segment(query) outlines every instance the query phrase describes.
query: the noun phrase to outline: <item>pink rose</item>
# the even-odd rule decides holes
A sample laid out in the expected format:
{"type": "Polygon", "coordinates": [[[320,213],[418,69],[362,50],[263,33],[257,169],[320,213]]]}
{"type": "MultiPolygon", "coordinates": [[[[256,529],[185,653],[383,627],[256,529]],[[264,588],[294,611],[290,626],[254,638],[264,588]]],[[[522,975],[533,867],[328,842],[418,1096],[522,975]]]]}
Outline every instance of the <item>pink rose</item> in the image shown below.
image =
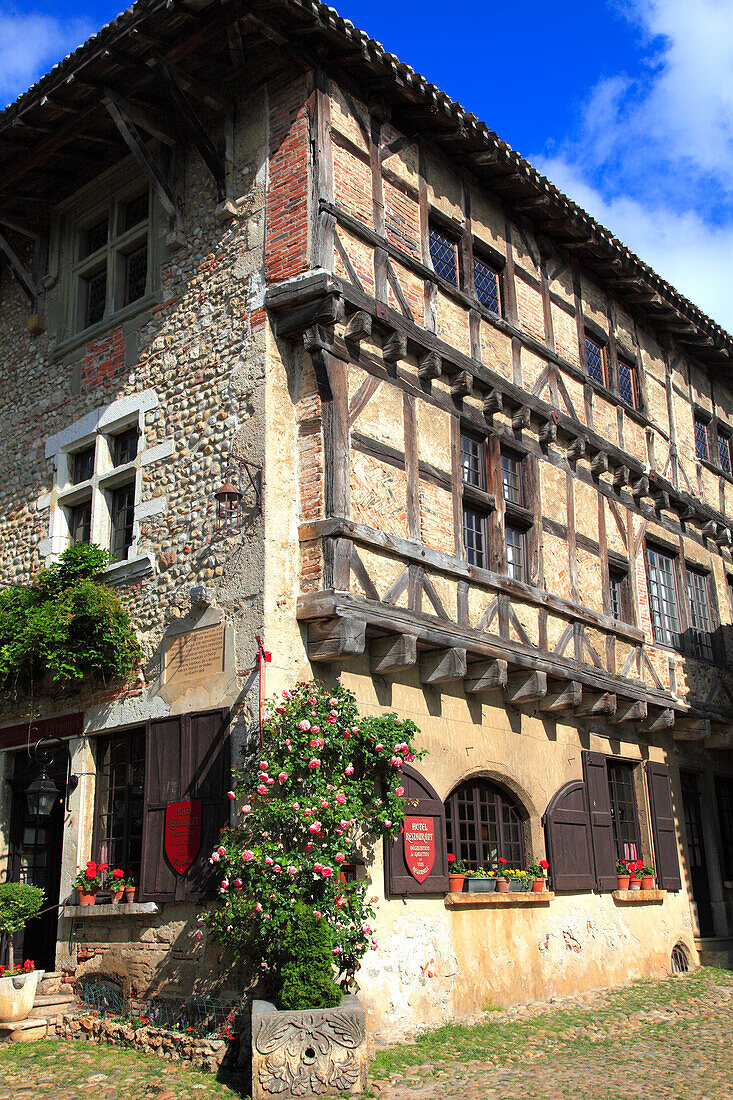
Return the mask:
{"type": "Polygon", "coordinates": [[[273,867],[273,872],[277,874],[281,872],[282,868],[279,864],[275,864],[273,867]]]}
{"type": "Polygon", "coordinates": [[[345,861],[345,856],[343,853],[339,852],[335,855],[335,861],[339,863],[341,863],[345,861]]]}
{"type": "Polygon", "coordinates": [[[326,719],[327,723],[331,724],[335,724],[337,721],[337,717],[334,715],[329,715],[326,719]]]}
{"type": "Polygon", "coordinates": [[[273,860],[270,856],[266,856],[264,861],[266,865],[271,865],[273,864],[273,860]]]}
{"type": "Polygon", "coordinates": [[[405,793],[404,787],[396,787],[395,794],[398,797],[403,797],[405,793]]]}
{"type": "Polygon", "coordinates": [[[227,793],[227,797],[231,800],[235,800],[236,796],[234,791],[230,790],[227,793]]]}
{"type": "Polygon", "coordinates": [[[330,878],[333,874],[333,868],[325,866],[327,867],[323,867],[321,873],[324,878],[330,878]]]}
{"type": "Polygon", "coordinates": [[[302,731],[307,731],[311,728],[311,724],[308,719],[302,719],[298,724],[298,728],[302,731]]]}
{"type": "Polygon", "coordinates": [[[316,725],[313,725],[311,729],[312,734],[316,734],[320,733],[320,726],[316,725]]]}
{"type": "Polygon", "coordinates": [[[307,851],[311,851],[314,847],[313,843],[308,841],[305,845],[305,850],[307,851]]]}
{"type": "Polygon", "coordinates": [[[202,938],[203,934],[201,930],[197,929],[195,933],[195,938],[200,941],[202,938]]]}
{"type": "Polygon", "coordinates": [[[312,870],[317,873],[319,872],[323,869],[321,864],[319,863],[314,863],[312,870]]]}
{"type": "Polygon", "coordinates": [[[267,786],[264,784],[260,784],[257,788],[257,792],[261,795],[263,795],[267,794],[267,786]]]}
{"type": "Polygon", "coordinates": [[[351,728],[351,732],[355,734],[358,734],[359,732],[359,728],[358,726],[354,726],[351,728]]]}
{"type": "Polygon", "coordinates": [[[287,773],[283,771],[279,773],[278,777],[277,777],[280,782],[285,782],[289,779],[288,773],[287,773]]]}
{"type": "Polygon", "coordinates": [[[383,743],[378,743],[375,747],[376,751],[379,752],[383,751],[384,747],[383,743]]]}
{"type": "Polygon", "coordinates": [[[319,833],[321,830],[321,825],[317,820],[309,826],[309,832],[314,833],[319,833]]]}
{"type": "Polygon", "coordinates": [[[399,767],[402,763],[402,758],[397,756],[393,756],[390,760],[390,765],[395,767],[399,767]]]}
{"type": "Polygon", "coordinates": [[[248,862],[254,859],[254,852],[249,850],[245,850],[241,853],[243,862],[248,862]]]}
{"type": "Polygon", "coordinates": [[[247,814],[251,812],[251,806],[248,804],[242,807],[240,811],[243,814],[247,814]]]}
{"type": "Polygon", "coordinates": [[[346,901],[345,896],[340,896],[335,899],[335,903],[334,903],[337,908],[341,908],[345,905],[346,901]]]}
{"type": "Polygon", "coordinates": [[[293,810],[298,811],[300,808],[300,803],[296,802],[292,804],[292,806],[293,810]]]}
{"type": "Polygon", "coordinates": [[[345,769],[345,774],[346,776],[350,776],[354,774],[355,769],[354,769],[353,765],[349,764],[345,769]]]}
{"type": "Polygon", "coordinates": [[[220,857],[225,857],[227,853],[226,854],[226,849],[222,846],[220,846],[217,850],[220,857]]]}
{"type": "Polygon", "coordinates": [[[314,916],[319,919],[322,917],[322,913],[320,911],[316,910],[314,910],[314,916]]]}
{"type": "Polygon", "coordinates": [[[254,910],[256,912],[261,912],[262,910],[262,906],[260,902],[259,901],[255,903],[254,910]]]}
{"type": "Polygon", "coordinates": [[[259,770],[266,773],[268,769],[268,765],[266,761],[262,761],[259,766],[259,770]]]}
{"type": "Polygon", "coordinates": [[[335,956],[341,953],[341,949],[340,947],[336,947],[332,949],[332,954],[335,956]]]}
{"type": "Polygon", "coordinates": [[[320,804],[322,809],[323,808],[328,808],[329,804],[330,803],[326,800],[322,800],[320,804]]]}
{"type": "Polygon", "coordinates": [[[288,866],[287,870],[290,875],[295,875],[297,872],[297,867],[290,865],[292,866],[288,866]]]}
{"type": "Polygon", "coordinates": [[[229,882],[226,878],[221,881],[221,890],[226,890],[229,886],[229,882]]]}
{"type": "Polygon", "coordinates": [[[234,888],[238,890],[241,889],[243,884],[241,879],[236,877],[233,883],[234,888]]]}
{"type": "Polygon", "coordinates": [[[389,829],[392,825],[392,821],[390,820],[386,820],[385,822],[385,826],[389,829]]]}
{"type": "Polygon", "coordinates": [[[313,706],[317,704],[317,698],[313,696],[308,696],[308,703],[313,706]]]}
{"type": "Polygon", "coordinates": [[[275,708],[276,713],[283,715],[286,713],[286,709],[284,706],[280,705],[275,708]]]}
{"type": "Polygon", "coordinates": [[[267,778],[266,783],[267,786],[272,785],[274,785],[276,779],[272,778],[267,778]]]}
{"type": "Polygon", "coordinates": [[[320,763],[321,763],[320,759],[313,758],[309,763],[309,768],[314,770],[320,767],[320,763]]]}
{"type": "Polygon", "coordinates": [[[335,801],[339,804],[344,804],[346,801],[346,797],[341,791],[335,796],[335,801]]]}

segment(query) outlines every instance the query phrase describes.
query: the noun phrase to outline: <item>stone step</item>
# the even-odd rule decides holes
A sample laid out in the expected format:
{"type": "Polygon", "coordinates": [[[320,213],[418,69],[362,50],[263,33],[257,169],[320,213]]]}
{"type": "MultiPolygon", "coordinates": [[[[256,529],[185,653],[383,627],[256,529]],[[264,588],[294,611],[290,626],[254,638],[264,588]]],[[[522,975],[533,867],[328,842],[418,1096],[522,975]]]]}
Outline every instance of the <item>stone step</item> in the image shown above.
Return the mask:
{"type": "Polygon", "coordinates": [[[63,992],[63,978],[64,976],[62,972],[47,972],[39,983],[37,992],[41,995],[48,995],[63,992]]]}
{"type": "Polygon", "coordinates": [[[47,1019],[56,1017],[57,1015],[75,1013],[79,1007],[79,1002],[74,994],[66,993],[47,995],[37,995],[35,999],[31,1017],[37,1019],[45,1018],[47,1019]]]}
{"type": "Polygon", "coordinates": [[[24,1020],[11,1023],[0,1023],[0,1044],[15,1042],[29,1042],[46,1038],[48,1029],[48,1021],[44,1018],[36,1018],[30,1017],[24,1020]]]}
{"type": "Polygon", "coordinates": [[[725,968],[733,968],[733,939],[720,937],[710,937],[708,938],[697,938],[695,942],[699,955],[701,966],[715,966],[725,968]]]}

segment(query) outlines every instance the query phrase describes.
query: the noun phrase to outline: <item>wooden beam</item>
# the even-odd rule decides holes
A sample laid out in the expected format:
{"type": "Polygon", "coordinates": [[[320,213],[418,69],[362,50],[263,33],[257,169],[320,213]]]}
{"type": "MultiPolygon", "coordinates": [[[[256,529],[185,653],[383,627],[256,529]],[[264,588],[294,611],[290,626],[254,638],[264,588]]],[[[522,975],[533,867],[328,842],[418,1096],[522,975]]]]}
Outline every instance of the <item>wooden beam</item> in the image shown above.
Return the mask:
{"type": "Polygon", "coordinates": [[[226,196],[226,175],[224,162],[216,150],[198,116],[194,110],[187,96],[179,84],[169,63],[156,55],[153,60],[153,66],[157,72],[170,99],[178,112],[191,140],[195,145],[216,182],[219,201],[223,201],[226,196]]]}
{"type": "Polygon", "coordinates": [[[370,665],[371,674],[387,675],[408,668],[416,664],[417,658],[417,641],[415,636],[403,634],[398,634],[372,640],[369,647],[370,665]]]}
{"type": "Polygon", "coordinates": [[[640,723],[640,728],[646,732],[659,732],[673,728],[675,724],[675,711],[671,708],[663,708],[654,706],[649,709],[648,714],[646,719],[640,723]]]}
{"type": "Polygon", "coordinates": [[[166,212],[171,218],[177,215],[178,210],[175,198],[164,177],[144,143],[135,125],[123,109],[110,99],[104,99],[104,104],[133,156],[148,179],[160,202],[166,212]]]}
{"type": "Polygon", "coordinates": [[[420,658],[420,679],[423,684],[433,684],[463,679],[467,673],[467,657],[465,649],[449,648],[425,654],[420,658]]]}
{"type": "Polygon", "coordinates": [[[636,700],[618,696],[616,712],[611,720],[612,724],[621,725],[641,722],[647,718],[647,704],[646,700],[636,700]]]}
{"type": "Polygon", "coordinates": [[[169,146],[174,146],[178,139],[167,130],[161,122],[151,116],[140,106],[132,102],[108,86],[103,88],[104,96],[103,102],[109,101],[116,105],[134,125],[156,139],[169,146]]]}
{"type": "Polygon", "coordinates": [[[352,618],[338,618],[333,620],[308,623],[308,657],[309,661],[328,662],[341,657],[364,654],[366,641],[366,625],[364,621],[352,618]]]}
{"type": "Polygon", "coordinates": [[[539,671],[533,672],[519,672],[509,675],[504,690],[505,701],[515,706],[519,707],[533,703],[547,696],[547,673],[539,671]]]}
{"type": "Polygon", "coordinates": [[[596,693],[585,690],[583,696],[583,700],[576,709],[576,717],[592,719],[614,717],[617,707],[617,698],[616,694],[608,692],[596,693]]]}
{"type": "Polygon", "coordinates": [[[690,717],[684,716],[678,718],[675,724],[673,735],[674,741],[687,742],[693,742],[705,740],[710,735],[711,729],[711,724],[709,720],[698,717],[690,717]]]}
{"type": "Polygon", "coordinates": [[[508,663],[504,660],[494,660],[474,663],[470,665],[464,683],[465,692],[476,693],[505,687],[508,679],[508,663]]]}
{"type": "Polygon", "coordinates": [[[539,701],[539,709],[544,712],[552,713],[563,712],[573,710],[582,703],[583,691],[581,683],[574,681],[570,681],[560,690],[548,695],[539,701]]]}
{"type": "Polygon", "coordinates": [[[4,256],[21,288],[31,302],[34,309],[42,291],[36,284],[32,276],[10,245],[3,233],[0,231],[0,253],[4,256]]]}

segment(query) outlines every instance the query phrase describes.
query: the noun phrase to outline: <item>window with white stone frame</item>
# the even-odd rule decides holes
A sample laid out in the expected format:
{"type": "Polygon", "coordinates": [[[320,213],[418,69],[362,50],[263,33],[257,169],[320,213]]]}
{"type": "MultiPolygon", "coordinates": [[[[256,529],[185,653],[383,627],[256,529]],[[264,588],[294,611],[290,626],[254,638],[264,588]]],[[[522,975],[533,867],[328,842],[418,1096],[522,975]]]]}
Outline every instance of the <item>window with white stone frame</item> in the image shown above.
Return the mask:
{"type": "Polygon", "coordinates": [[[95,543],[109,551],[112,569],[128,566],[149,572],[149,558],[138,551],[142,520],[166,509],[165,496],[141,502],[143,468],[174,453],[172,439],[151,448],[145,447],[145,416],[159,405],[155,391],[147,390],[94,410],[49,439],[46,444],[46,456],[54,464],[54,484],[52,492],[37,502],[39,509],[49,507],[49,535],[38,548],[45,558],[53,560],[69,546],[81,542],[95,543]]]}

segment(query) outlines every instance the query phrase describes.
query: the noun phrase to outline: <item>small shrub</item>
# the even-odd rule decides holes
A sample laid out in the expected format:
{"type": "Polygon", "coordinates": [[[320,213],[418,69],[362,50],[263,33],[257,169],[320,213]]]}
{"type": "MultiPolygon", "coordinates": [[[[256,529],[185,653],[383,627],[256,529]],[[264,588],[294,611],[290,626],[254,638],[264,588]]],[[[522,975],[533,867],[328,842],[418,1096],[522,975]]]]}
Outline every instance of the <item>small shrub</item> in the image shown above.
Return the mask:
{"type": "Polygon", "coordinates": [[[44,890],[29,884],[11,882],[0,884],[0,931],[3,941],[3,945],[7,944],[9,951],[9,969],[13,970],[13,961],[12,936],[23,929],[28,921],[37,915],[41,909],[44,898],[44,890]]]}
{"type": "Polygon", "coordinates": [[[289,959],[282,968],[281,974],[280,1007],[292,1010],[335,1007],[341,1002],[342,992],[334,980],[332,966],[332,940],[325,918],[317,918],[311,908],[299,902],[294,908],[292,925],[283,945],[285,956],[289,959]]]}

